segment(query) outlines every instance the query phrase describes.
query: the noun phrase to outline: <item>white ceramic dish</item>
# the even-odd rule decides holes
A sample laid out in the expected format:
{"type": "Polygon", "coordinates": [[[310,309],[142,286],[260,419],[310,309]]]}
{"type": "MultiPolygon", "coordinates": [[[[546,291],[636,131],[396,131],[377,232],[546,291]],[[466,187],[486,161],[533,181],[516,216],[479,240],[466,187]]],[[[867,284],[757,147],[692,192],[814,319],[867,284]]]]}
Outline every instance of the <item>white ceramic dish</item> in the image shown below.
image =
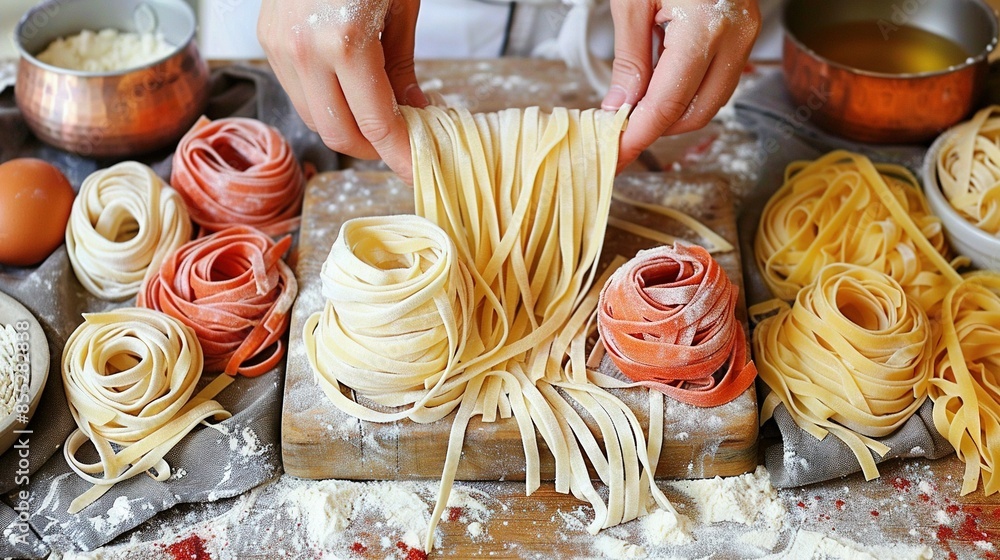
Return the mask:
{"type": "MultiPolygon", "coordinates": [[[[18,332],[25,334],[29,348],[28,362],[30,367],[28,386],[28,410],[26,415],[29,420],[38,406],[49,372],[49,347],[43,329],[31,312],[20,303],[4,293],[0,291],[0,324],[12,324],[18,332]]],[[[26,429],[26,423],[19,421],[20,414],[16,411],[0,420],[0,454],[7,451],[17,438],[17,431],[26,429]]]]}
{"type": "Polygon", "coordinates": [[[954,250],[960,254],[969,257],[976,268],[995,271],[1000,271],[1000,237],[994,236],[982,230],[967,220],[955,210],[940,189],[937,177],[937,155],[949,137],[955,133],[950,129],[938,137],[925,155],[922,172],[924,192],[932,212],[941,219],[948,240],[954,250]]]}

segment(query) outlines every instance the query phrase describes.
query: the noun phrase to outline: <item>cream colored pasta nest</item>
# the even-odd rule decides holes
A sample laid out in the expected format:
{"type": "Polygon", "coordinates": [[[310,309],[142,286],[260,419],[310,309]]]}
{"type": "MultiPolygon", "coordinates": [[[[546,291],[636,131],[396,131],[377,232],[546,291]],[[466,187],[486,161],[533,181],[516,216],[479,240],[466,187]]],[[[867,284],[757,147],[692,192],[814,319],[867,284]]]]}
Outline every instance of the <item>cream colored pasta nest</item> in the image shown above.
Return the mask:
{"type": "Polygon", "coordinates": [[[1000,236],[1000,106],[994,105],[978,111],[972,119],[953,128],[937,155],[937,175],[941,190],[952,206],[967,220],[988,233],[1000,236]]]}
{"type": "Polygon", "coordinates": [[[85,179],[74,202],[66,230],[67,252],[76,276],[88,292],[103,299],[119,301],[136,295],[148,273],[156,271],[165,257],[189,240],[192,234],[191,221],[180,195],[163,181],[146,165],[131,160],[93,173],[85,179]]]}
{"type": "Polygon", "coordinates": [[[233,380],[222,374],[195,394],[202,373],[203,353],[194,332],[178,320],[161,312],[140,308],[125,308],[109,312],[84,314],[84,322],[69,336],[62,357],[62,374],[70,410],[78,427],[67,439],[63,448],[65,459],[74,472],[94,486],[71,502],[68,512],[75,513],[87,507],[119,482],[145,472],[160,482],[169,479],[171,469],[163,458],[181,439],[203,421],[210,418],[222,420],[231,415],[213,398],[233,380]],[[97,463],[87,463],[76,456],[89,441],[100,456],[97,463]]]}
{"type": "Polygon", "coordinates": [[[323,289],[328,301],[323,311],[312,316],[304,328],[307,353],[321,386],[336,406],[363,420],[432,422],[455,410],[441,490],[425,546],[430,551],[435,526],[447,502],[468,423],[476,415],[485,422],[514,417],[521,432],[526,460],[526,489],[529,494],[540,486],[537,430],[555,457],[555,489],[592,503],[595,513],[591,532],[643,516],[654,503],[677,514],[653,481],[663,435],[663,395],[651,390],[648,435],[630,408],[605,389],[627,384],[587,368],[586,337],[595,331],[594,316],[601,286],[621,259],[597,278],[597,266],[606,230],[624,113],[557,109],[549,114],[534,108],[473,115],[466,110],[400,107],[411,131],[417,217],[368,218],[345,223],[323,268],[323,289]],[[588,469],[588,461],[608,487],[607,499],[594,487],[588,469]],[[602,448],[581,415],[580,408],[593,419],[606,445],[602,448]],[[345,397],[342,388],[347,387],[374,403],[366,406],[345,397]],[[399,406],[388,413],[377,405],[399,406]]]}

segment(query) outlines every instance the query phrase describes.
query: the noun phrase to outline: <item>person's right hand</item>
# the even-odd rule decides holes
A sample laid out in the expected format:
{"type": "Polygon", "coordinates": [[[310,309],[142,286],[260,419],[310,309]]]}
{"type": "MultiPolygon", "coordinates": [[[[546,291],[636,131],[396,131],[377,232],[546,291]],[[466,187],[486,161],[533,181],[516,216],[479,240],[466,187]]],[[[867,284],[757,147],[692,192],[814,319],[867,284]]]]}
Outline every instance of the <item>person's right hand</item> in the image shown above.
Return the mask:
{"type": "Polygon", "coordinates": [[[324,143],[333,150],[359,158],[372,159],[380,157],[407,182],[412,182],[412,164],[408,132],[396,102],[421,107],[428,103],[417,83],[413,63],[414,35],[419,2],[414,0],[263,0],[257,27],[258,36],[273,69],[300,116],[309,127],[319,133],[324,143]]]}

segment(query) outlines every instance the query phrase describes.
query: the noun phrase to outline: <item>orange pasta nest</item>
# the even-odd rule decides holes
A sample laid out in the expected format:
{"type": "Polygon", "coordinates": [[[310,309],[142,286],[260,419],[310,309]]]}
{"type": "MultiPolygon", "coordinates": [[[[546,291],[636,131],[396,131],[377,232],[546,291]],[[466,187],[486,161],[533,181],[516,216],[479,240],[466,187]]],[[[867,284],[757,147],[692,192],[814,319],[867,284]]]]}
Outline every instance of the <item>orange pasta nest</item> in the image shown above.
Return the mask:
{"type": "Polygon", "coordinates": [[[158,272],[148,279],[138,297],[138,305],[162,311],[179,319],[194,330],[204,350],[206,370],[257,377],[277,365],[284,353],[282,338],[288,326],[290,308],[297,294],[297,284],[293,272],[281,259],[292,243],[288,236],[275,243],[270,237],[251,227],[235,226],[186,244],[164,260],[158,272]]]}
{"type": "Polygon", "coordinates": [[[184,199],[193,221],[209,232],[219,231],[231,225],[247,225],[256,227],[269,234],[287,233],[297,228],[304,189],[304,176],[290,146],[278,130],[254,119],[240,118],[227,118],[211,121],[203,116],[180,141],[174,156],[171,183],[184,199]]]}
{"type": "Polygon", "coordinates": [[[701,247],[675,243],[673,247],[665,246],[641,252],[613,275],[602,291],[597,316],[601,338],[611,358],[621,371],[632,380],[657,389],[682,402],[706,407],[724,404],[738,397],[753,383],[757,372],[752,362],[748,362],[746,335],[735,315],[738,291],[717,262],[701,247]]]}

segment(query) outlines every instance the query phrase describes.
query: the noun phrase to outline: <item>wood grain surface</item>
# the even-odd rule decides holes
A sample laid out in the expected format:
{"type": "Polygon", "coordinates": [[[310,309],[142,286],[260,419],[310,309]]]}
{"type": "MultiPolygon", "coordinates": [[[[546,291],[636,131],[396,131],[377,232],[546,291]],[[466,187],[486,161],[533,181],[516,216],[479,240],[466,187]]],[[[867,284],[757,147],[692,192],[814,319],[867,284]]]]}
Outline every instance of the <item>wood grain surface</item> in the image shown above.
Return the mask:
{"type": "MultiPolygon", "coordinates": [[[[306,319],[325,305],[320,293],[319,272],[342,223],[352,217],[412,213],[412,191],[390,173],[349,171],[317,175],[307,188],[296,268],[301,290],[293,312],[282,421],[282,452],[285,471],[297,477],[378,480],[436,478],[440,476],[453,415],[432,424],[419,424],[406,420],[386,425],[361,421],[335,408],[314,380],[313,372],[305,357],[301,334],[306,319]]],[[[659,477],[696,478],[752,472],[757,463],[757,407],[753,387],[734,401],[719,407],[702,409],[667,399],[662,457],[657,472],[659,477]]],[[[715,178],[643,174],[620,176],[615,190],[633,199],[672,207],[694,216],[736,245],[736,225],[726,185],[715,178]]],[[[457,476],[459,480],[524,480],[524,458],[521,435],[513,418],[484,424],[477,418],[470,424],[457,476]]],[[[697,235],[671,219],[615,201],[611,215],[697,243],[697,235]]],[[[617,254],[630,258],[639,250],[659,244],[611,227],[607,233],[601,268],[617,254]]],[[[648,419],[646,389],[616,391],[646,426],[648,419]]],[[[739,254],[736,250],[715,256],[737,286],[742,283],[739,254]]],[[[553,458],[542,443],[542,477],[549,480],[554,476],[553,458]]],[[[739,313],[745,324],[745,312],[741,301],[739,313]]],[[[601,432],[591,425],[599,441],[601,432]]]]}

